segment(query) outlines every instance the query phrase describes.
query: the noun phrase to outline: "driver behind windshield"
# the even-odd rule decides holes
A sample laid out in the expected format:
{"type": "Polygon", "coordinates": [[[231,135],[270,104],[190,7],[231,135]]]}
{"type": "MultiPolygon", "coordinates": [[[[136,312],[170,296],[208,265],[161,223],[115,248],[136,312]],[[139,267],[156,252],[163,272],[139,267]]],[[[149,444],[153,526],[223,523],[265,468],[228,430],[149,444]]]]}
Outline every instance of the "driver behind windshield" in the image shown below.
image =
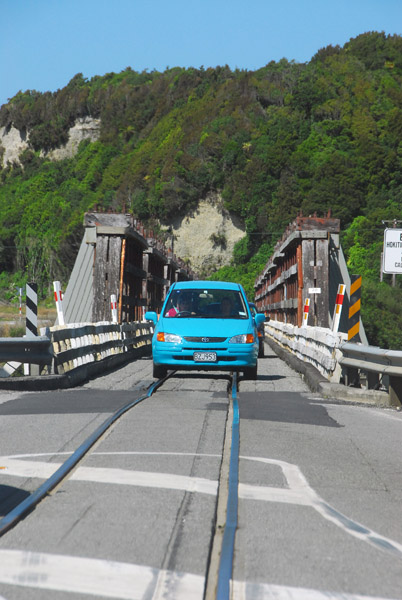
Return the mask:
{"type": "Polygon", "coordinates": [[[220,310],[222,316],[225,317],[230,317],[232,314],[233,307],[232,300],[230,297],[227,296],[221,299],[220,310]]]}
{"type": "Polygon", "coordinates": [[[179,294],[177,300],[177,304],[168,311],[165,315],[165,317],[173,317],[180,313],[185,312],[191,312],[191,299],[190,295],[186,294],[179,294]]]}

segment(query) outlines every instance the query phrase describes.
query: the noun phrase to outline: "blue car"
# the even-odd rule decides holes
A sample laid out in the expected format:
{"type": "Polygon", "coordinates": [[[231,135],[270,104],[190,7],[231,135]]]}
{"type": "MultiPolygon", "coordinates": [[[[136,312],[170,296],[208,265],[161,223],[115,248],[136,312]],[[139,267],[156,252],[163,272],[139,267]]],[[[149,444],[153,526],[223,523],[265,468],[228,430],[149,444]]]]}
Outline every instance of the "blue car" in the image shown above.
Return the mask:
{"type": "MultiPolygon", "coordinates": [[[[265,354],[265,349],[264,345],[265,339],[265,334],[264,321],[258,324],[257,328],[259,340],[259,349],[258,358],[264,358],[265,354]]],[[[253,303],[249,302],[249,306],[252,314],[254,318],[258,313],[256,305],[253,303]]],[[[265,319],[266,323],[271,319],[268,315],[265,319]]]]}
{"type": "Polygon", "coordinates": [[[256,379],[259,346],[257,326],[265,320],[264,314],[252,315],[243,287],[235,283],[206,281],[188,281],[175,283],[171,286],[159,317],[155,312],[145,312],[145,319],[153,322],[155,326],[152,342],[153,366],[153,376],[157,378],[165,377],[167,370],[197,370],[242,371],[245,379],[256,379]]]}

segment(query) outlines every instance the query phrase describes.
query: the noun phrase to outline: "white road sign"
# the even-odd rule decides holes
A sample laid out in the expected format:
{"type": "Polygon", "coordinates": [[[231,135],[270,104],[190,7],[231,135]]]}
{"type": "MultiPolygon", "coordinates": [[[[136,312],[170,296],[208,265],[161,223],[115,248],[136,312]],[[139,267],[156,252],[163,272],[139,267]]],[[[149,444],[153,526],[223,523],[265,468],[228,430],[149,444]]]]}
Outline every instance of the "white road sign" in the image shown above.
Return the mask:
{"type": "Polygon", "coordinates": [[[383,264],[383,272],[393,274],[402,274],[402,229],[391,228],[387,228],[384,232],[383,264]]]}

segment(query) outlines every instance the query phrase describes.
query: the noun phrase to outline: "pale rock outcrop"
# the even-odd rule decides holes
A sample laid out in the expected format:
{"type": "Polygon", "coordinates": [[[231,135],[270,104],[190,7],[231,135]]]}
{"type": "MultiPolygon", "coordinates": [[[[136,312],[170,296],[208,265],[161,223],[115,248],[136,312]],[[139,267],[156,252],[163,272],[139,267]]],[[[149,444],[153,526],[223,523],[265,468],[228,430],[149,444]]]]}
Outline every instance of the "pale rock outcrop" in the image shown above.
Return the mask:
{"type": "Polygon", "coordinates": [[[25,131],[20,132],[19,130],[12,126],[0,127],[0,154],[3,149],[2,163],[5,167],[9,161],[11,163],[15,162],[19,163],[19,154],[28,147],[28,136],[25,131]]]}
{"type": "MultiPolygon", "coordinates": [[[[68,141],[64,146],[55,149],[46,153],[42,151],[40,156],[45,156],[53,160],[59,160],[72,157],[76,154],[79,144],[82,140],[88,139],[95,142],[98,139],[100,131],[100,120],[88,116],[83,118],[78,118],[72,128],[70,128],[68,141]]],[[[15,162],[19,163],[19,156],[24,149],[28,148],[29,136],[29,132],[21,131],[12,126],[0,127],[0,154],[3,149],[2,163],[4,167],[9,162],[15,162]]]]}
{"type": "Polygon", "coordinates": [[[231,259],[235,243],[245,236],[244,226],[239,219],[229,213],[223,206],[223,202],[219,194],[210,194],[206,199],[200,200],[197,209],[185,216],[178,216],[171,221],[172,233],[174,237],[174,254],[185,260],[189,260],[192,268],[198,275],[205,275],[212,272],[217,268],[229,264],[231,259]]]}
{"type": "Polygon", "coordinates": [[[78,118],[73,126],[69,131],[69,138],[66,144],[47,153],[46,156],[54,160],[60,160],[73,157],[78,150],[78,147],[81,141],[88,139],[93,142],[99,138],[100,128],[100,119],[96,119],[89,117],[85,117],[83,118],[78,118]]]}

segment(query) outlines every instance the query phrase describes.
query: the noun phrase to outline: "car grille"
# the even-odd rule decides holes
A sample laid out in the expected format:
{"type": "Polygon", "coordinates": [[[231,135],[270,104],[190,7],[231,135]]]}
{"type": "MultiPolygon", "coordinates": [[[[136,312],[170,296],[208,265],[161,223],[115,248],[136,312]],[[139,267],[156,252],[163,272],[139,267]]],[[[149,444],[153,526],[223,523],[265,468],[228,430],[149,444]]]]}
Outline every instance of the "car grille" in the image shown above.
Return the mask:
{"type": "Polygon", "coordinates": [[[228,338],[224,337],[210,337],[205,336],[201,337],[184,337],[184,338],[187,342],[198,343],[219,343],[223,342],[228,338]]]}

